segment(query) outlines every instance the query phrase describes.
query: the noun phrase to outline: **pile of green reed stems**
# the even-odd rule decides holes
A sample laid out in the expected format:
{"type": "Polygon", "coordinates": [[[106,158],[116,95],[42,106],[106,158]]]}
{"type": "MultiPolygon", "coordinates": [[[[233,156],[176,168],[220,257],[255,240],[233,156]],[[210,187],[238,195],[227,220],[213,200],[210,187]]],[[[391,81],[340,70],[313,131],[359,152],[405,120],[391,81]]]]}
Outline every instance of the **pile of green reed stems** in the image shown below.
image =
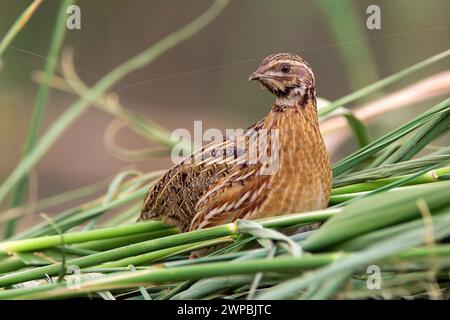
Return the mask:
{"type": "MultiPolygon", "coordinates": [[[[450,99],[446,99],[394,130],[373,141],[363,137],[368,129],[344,106],[379,90],[435,62],[449,57],[450,49],[337,100],[319,111],[322,120],[335,112],[344,112],[358,141],[363,141],[361,148],[333,165],[334,185],[329,208],[325,210],[277,217],[256,221],[241,221],[198,231],[180,234],[177,230],[158,221],[134,223],[149,185],[162,173],[143,173],[132,170],[121,172],[114,178],[38,201],[34,206],[36,212],[104,191],[104,195],[51,217],[43,216],[42,222],[18,232],[15,225],[28,209],[23,203],[27,175],[65,130],[92,104],[124,121],[129,127],[150,140],[160,142],[168,151],[171,146],[166,132],[151,121],[131,113],[108,96],[108,89],[125,75],[153,61],[166,51],[203,28],[223,10],[228,1],[218,0],[196,20],[114,69],[91,88],[85,87],[70,69],[63,70],[65,90],[81,96],[37,141],[37,131],[46,102],[46,95],[54,78],[54,64],[47,62],[36,102],[32,126],[22,160],[11,174],[0,186],[0,203],[11,194],[10,208],[0,213],[0,221],[6,224],[6,239],[0,243],[0,299],[41,299],[75,297],[97,297],[103,299],[288,299],[447,298],[450,287],[449,271],[450,263],[450,175],[450,147],[434,147],[432,152],[425,152],[432,141],[448,132],[450,121],[450,99]],[[318,230],[288,236],[281,231],[316,222],[323,222],[318,230]],[[190,251],[217,246],[221,247],[207,257],[188,259],[190,251]],[[379,286],[372,287],[373,269],[379,270],[379,286]]],[[[55,32],[50,53],[57,58],[64,33],[55,32]]],[[[0,48],[6,47],[19,30],[16,23],[0,44],[0,48]]],[[[61,27],[61,19],[57,19],[55,31],[61,27]]],[[[29,13],[20,17],[19,22],[30,17],[29,13]]],[[[65,13],[61,8],[58,18],[65,13]]]]}
{"type": "MultiPolygon", "coordinates": [[[[447,99],[393,131],[388,133],[333,166],[336,184],[330,202],[335,205],[323,211],[296,214],[255,221],[241,221],[203,230],[179,234],[176,229],[157,221],[133,223],[139,211],[143,196],[155,175],[125,171],[112,180],[105,195],[81,206],[70,209],[17,234],[9,240],[0,243],[0,288],[0,298],[58,298],[83,295],[94,292],[110,292],[109,297],[164,299],[168,297],[179,298],[244,297],[282,299],[286,298],[381,297],[415,296],[422,294],[442,297],[449,284],[450,245],[442,241],[450,237],[450,185],[449,148],[442,148],[430,154],[410,160],[414,154],[401,148],[387,148],[395,144],[404,145],[419,135],[423,137],[434,131],[429,125],[439,119],[449,124],[450,100],[447,99]],[[370,265],[380,266],[383,286],[379,289],[371,290],[364,286],[368,275],[365,268],[370,265]],[[289,237],[278,231],[310,223],[326,221],[319,230],[289,237]],[[224,249],[200,259],[187,259],[190,251],[219,244],[225,245],[224,249]],[[75,267],[82,282],[73,288],[66,283],[75,267]],[[103,222],[97,218],[113,209],[119,209],[114,217],[103,222]],[[395,164],[378,160],[400,157],[399,153],[408,154],[395,164]],[[141,290],[148,290],[149,294],[144,296],[141,290]],[[404,282],[398,279],[413,277],[404,282]],[[87,221],[97,221],[93,226],[87,221]]],[[[74,190],[72,194],[65,194],[59,201],[74,198],[81,190],[74,190]]]]}

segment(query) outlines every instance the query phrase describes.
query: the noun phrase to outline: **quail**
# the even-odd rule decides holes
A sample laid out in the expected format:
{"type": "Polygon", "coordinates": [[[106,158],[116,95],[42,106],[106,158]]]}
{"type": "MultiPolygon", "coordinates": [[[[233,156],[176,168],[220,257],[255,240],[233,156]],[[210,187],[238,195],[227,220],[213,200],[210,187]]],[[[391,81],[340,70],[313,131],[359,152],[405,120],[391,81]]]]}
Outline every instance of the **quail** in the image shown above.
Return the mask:
{"type": "Polygon", "coordinates": [[[251,220],[274,216],[322,209],[327,207],[332,185],[332,174],[329,158],[319,128],[315,90],[315,77],[309,64],[300,56],[289,53],[278,53],[266,57],[256,71],[248,79],[258,81],[276,97],[268,116],[234,136],[211,142],[170,169],[151,187],[145,200],[141,214],[138,220],[161,219],[168,224],[176,226],[183,232],[211,227],[241,219],[251,220]]]}

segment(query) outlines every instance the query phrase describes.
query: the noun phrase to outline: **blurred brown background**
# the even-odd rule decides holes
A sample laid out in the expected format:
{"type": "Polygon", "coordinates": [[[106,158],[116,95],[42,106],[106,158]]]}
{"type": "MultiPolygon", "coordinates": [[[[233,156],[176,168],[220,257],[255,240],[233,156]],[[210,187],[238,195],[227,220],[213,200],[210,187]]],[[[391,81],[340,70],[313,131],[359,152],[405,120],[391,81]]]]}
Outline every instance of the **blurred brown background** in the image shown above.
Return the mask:
{"type": "MultiPolygon", "coordinates": [[[[300,54],[311,63],[315,71],[319,96],[333,100],[449,48],[450,40],[450,0],[415,1],[407,0],[363,1],[242,0],[233,0],[222,14],[205,29],[176,47],[146,68],[130,75],[114,88],[124,106],[149,117],[168,129],[185,128],[193,130],[193,120],[203,120],[203,128],[244,128],[265,115],[269,110],[273,99],[257,85],[247,81],[248,76],[266,55],[276,52],[288,51],[300,54]],[[381,7],[382,30],[367,30],[366,25],[366,9],[372,3],[381,7]],[[343,4],[342,9],[333,11],[337,1],[343,4]]],[[[193,19],[211,4],[212,0],[127,0],[80,1],[82,30],[67,31],[65,46],[74,48],[76,65],[82,78],[89,84],[93,84],[114,67],[193,19]]],[[[59,0],[46,0],[4,55],[0,72],[0,179],[4,179],[17,164],[31,114],[37,86],[31,79],[31,71],[42,70],[50,39],[59,0]]],[[[39,164],[37,171],[39,178],[39,196],[43,197],[97,181],[111,175],[130,165],[143,170],[163,169],[171,165],[169,157],[131,163],[114,158],[104,146],[103,133],[112,117],[92,108],[70,128],[39,164]]],[[[390,130],[444,98],[439,98],[392,112],[376,121],[370,128],[375,137],[390,130]]],[[[0,37],[4,34],[30,1],[0,0],[0,37]]],[[[45,117],[45,129],[76,97],[54,90],[51,94],[45,117]]],[[[389,92],[450,67],[447,59],[415,73],[385,90],[389,92]]],[[[123,132],[118,139],[121,145],[130,148],[146,147],[149,143],[129,132],[123,132]]],[[[333,158],[338,159],[355,148],[351,140],[333,158]]],[[[448,144],[447,138],[439,142],[448,144]]]]}

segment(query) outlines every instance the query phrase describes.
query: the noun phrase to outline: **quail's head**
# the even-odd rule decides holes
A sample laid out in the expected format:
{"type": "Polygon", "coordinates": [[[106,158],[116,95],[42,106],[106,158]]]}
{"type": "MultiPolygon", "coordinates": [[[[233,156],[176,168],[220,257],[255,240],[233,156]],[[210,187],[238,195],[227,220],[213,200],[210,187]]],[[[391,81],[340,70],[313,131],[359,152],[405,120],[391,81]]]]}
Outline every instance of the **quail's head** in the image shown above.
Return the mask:
{"type": "Polygon", "coordinates": [[[258,80],[265,88],[278,97],[284,97],[303,96],[306,91],[310,88],[314,88],[315,84],[314,75],[310,66],[304,59],[297,55],[290,53],[280,53],[276,54],[273,54],[265,58],[257,70],[250,75],[249,80],[258,80]]]}

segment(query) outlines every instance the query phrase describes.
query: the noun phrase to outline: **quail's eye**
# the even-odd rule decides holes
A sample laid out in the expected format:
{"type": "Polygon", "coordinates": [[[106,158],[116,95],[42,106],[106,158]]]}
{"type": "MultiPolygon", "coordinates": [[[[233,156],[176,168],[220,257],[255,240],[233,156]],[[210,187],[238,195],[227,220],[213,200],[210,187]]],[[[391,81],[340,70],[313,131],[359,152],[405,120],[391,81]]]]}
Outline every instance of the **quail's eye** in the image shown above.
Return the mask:
{"type": "Polygon", "coordinates": [[[290,70],[290,65],[288,64],[283,64],[281,67],[281,71],[284,73],[288,73],[290,70]]]}

